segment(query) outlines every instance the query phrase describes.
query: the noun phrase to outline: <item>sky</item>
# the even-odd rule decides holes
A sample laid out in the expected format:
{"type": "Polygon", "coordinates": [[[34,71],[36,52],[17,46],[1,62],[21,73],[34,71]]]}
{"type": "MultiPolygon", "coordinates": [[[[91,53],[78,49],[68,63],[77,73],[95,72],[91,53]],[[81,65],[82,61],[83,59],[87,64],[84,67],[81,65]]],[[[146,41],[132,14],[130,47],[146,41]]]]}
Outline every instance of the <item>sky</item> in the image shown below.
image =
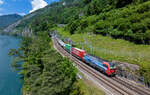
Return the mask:
{"type": "Polygon", "coordinates": [[[55,1],[60,1],[58,0],[0,0],[0,15],[4,15],[17,13],[17,14],[21,15],[25,15],[35,11],[36,10],[40,8],[42,8],[55,1]]]}

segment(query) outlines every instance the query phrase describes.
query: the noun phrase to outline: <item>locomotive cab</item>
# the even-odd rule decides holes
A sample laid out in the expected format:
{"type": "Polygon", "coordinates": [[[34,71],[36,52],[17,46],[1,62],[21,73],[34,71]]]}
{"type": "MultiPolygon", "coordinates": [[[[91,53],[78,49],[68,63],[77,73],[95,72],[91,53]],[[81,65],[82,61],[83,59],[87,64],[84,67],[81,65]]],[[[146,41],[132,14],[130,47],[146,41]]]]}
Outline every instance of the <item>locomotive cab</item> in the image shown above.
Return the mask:
{"type": "Polygon", "coordinates": [[[107,67],[106,74],[109,76],[115,76],[116,74],[116,68],[115,64],[114,64],[110,62],[104,62],[105,67],[107,67]]]}
{"type": "Polygon", "coordinates": [[[116,67],[114,63],[109,62],[108,64],[110,68],[109,73],[110,71],[110,76],[115,76],[117,72],[117,71],[116,67]]]}

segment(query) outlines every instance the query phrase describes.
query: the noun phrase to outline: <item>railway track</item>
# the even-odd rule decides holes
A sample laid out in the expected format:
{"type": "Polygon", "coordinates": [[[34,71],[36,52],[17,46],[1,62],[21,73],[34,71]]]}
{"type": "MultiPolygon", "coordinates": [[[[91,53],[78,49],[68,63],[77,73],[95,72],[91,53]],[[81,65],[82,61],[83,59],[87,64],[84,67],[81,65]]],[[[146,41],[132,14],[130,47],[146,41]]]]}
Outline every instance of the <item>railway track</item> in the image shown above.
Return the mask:
{"type": "Polygon", "coordinates": [[[115,77],[112,78],[112,79],[117,82],[121,84],[126,86],[127,87],[128,87],[135,92],[136,92],[141,95],[150,95],[150,91],[147,90],[143,88],[135,86],[119,78],[115,77]]]}
{"type": "MultiPolygon", "coordinates": [[[[133,86],[117,78],[110,78],[102,74],[98,71],[92,68],[78,59],[76,57],[72,56],[72,62],[73,60],[75,64],[81,69],[90,74],[98,80],[105,84],[109,87],[111,88],[117,92],[118,93],[114,95],[150,95],[150,93],[148,93],[148,92],[133,86]]],[[[56,40],[57,39],[53,39],[53,43],[57,49],[60,53],[67,57],[70,57],[70,54],[61,47],[56,40]]]]}

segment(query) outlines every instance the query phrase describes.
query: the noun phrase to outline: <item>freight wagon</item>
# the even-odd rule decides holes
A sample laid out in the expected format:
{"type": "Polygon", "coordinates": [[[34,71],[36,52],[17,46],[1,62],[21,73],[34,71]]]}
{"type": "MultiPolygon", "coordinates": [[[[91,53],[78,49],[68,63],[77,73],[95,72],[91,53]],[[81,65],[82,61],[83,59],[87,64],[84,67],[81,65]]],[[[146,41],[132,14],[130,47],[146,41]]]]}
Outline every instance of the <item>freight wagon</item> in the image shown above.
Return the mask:
{"type": "Polygon", "coordinates": [[[65,47],[66,44],[61,40],[59,39],[57,39],[58,43],[63,47],[65,47]]]}
{"type": "Polygon", "coordinates": [[[66,51],[70,52],[71,48],[72,49],[71,45],[67,44],[65,44],[65,47],[64,47],[66,51]]]}
{"type": "Polygon", "coordinates": [[[83,58],[86,54],[85,50],[82,50],[78,48],[73,47],[73,49],[69,44],[65,44],[65,50],[67,50],[70,54],[70,49],[72,54],[73,55],[78,58],[82,60],[83,60],[83,58]]]}
{"type": "Polygon", "coordinates": [[[83,60],[83,58],[86,54],[85,50],[82,50],[78,48],[72,48],[72,54],[78,58],[82,60],[83,60]]]}

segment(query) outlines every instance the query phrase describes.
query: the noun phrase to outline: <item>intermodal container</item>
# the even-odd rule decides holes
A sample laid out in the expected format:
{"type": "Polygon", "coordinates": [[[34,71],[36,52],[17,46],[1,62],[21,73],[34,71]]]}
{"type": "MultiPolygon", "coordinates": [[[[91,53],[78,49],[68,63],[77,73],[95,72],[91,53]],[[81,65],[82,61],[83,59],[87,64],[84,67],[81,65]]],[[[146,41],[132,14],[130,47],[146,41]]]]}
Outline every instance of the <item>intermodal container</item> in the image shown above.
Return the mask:
{"type": "Polygon", "coordinates": [[[86,54],[85,50],[82,50],[78,48],[72,48],[72,54],[73,54],[81,59],[83,59],[83,58],[86,54]]]}
{"type": "Polygon", "coordinates": [[[59,38],[58,43],[63,47],[65,47],[65,43],[61,40],[59,38]]]}
{"type": "Polygon", "coordinates": [[[72,45],[66,44],[65,45],[65,49],[68,51],[70,51],[72,47],[70,46],[72,45]]]}

